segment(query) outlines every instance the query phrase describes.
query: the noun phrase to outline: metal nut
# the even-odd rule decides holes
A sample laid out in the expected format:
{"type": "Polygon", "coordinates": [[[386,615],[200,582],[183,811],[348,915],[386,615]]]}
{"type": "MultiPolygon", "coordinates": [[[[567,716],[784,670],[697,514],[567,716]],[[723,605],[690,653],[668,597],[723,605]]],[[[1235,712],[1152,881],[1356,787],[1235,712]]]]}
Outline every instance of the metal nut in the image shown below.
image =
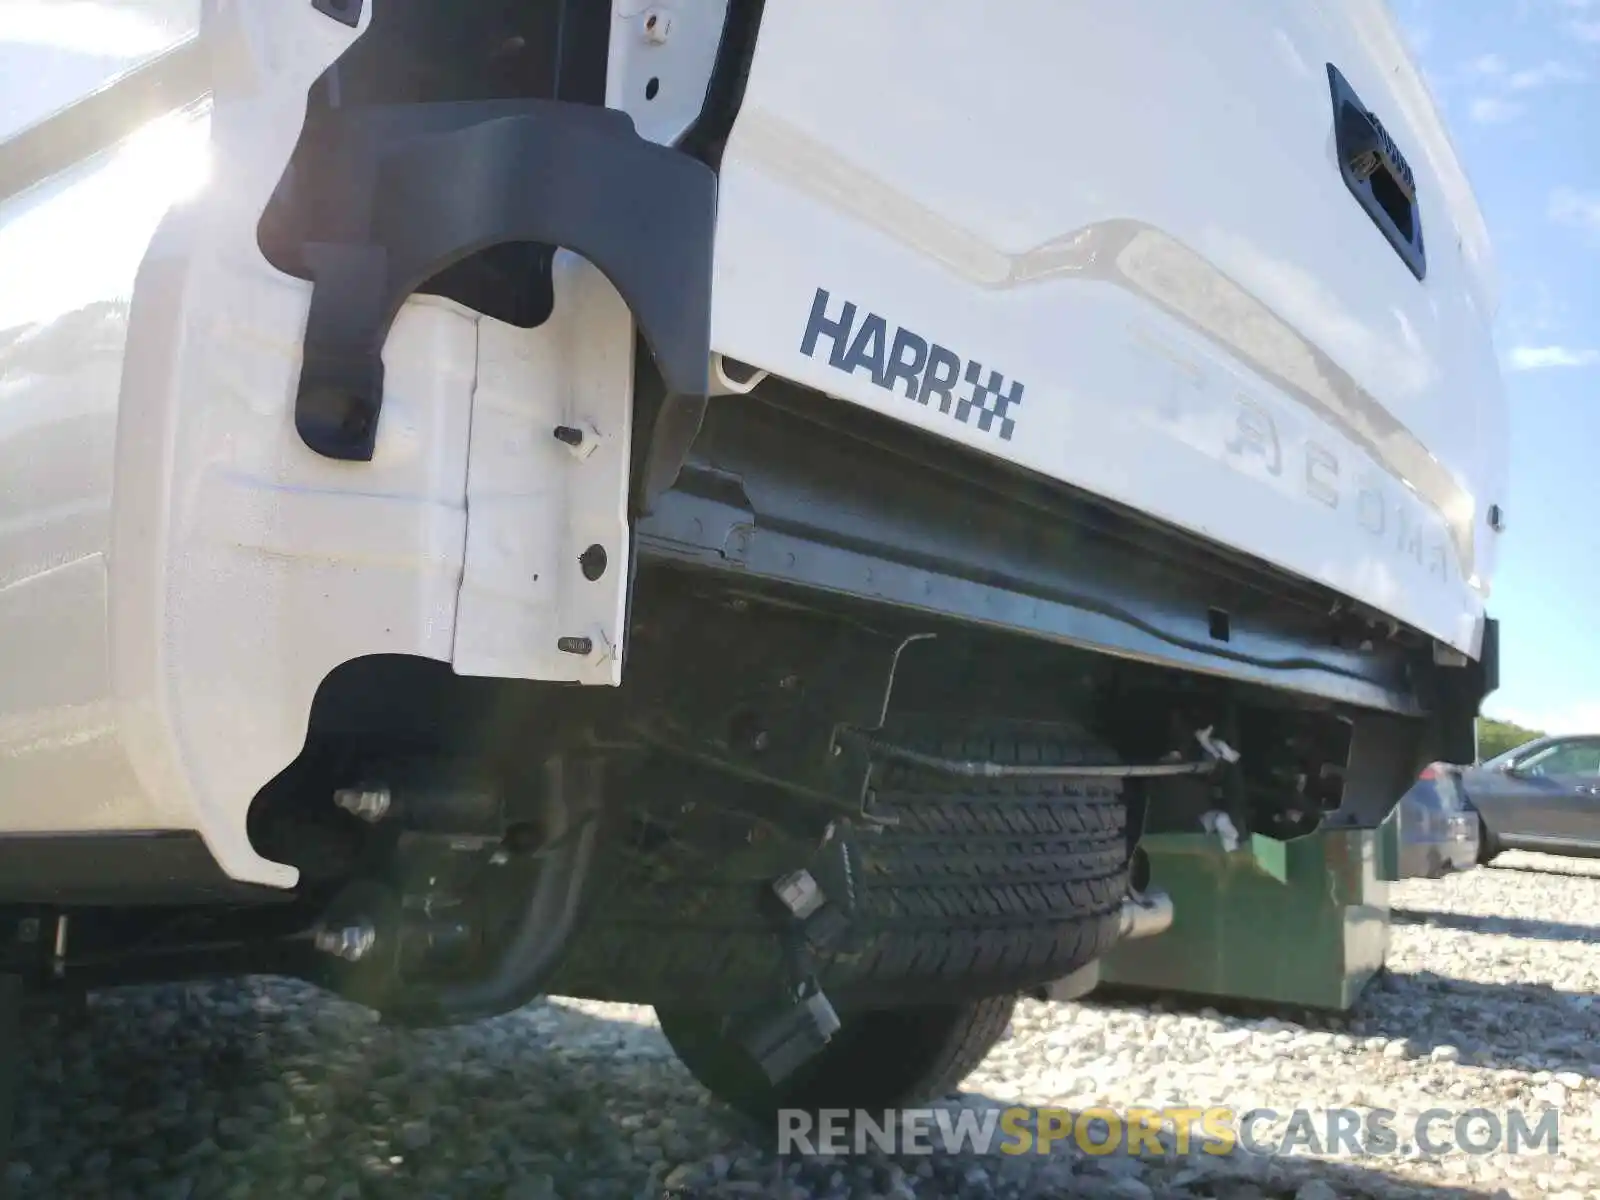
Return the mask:
{"type": "Polygon", "coordinates": [[[334,791],[334,802],[338,807],[369,823],[376,823],[386,816],[392,805],[391,793],[387,787],[379,785],[370,787],[344,788],[334,791]]]}
{"type": "Polygon", "coordinates": [[[823,906],[825,898],[816,880],[807,870],[801,869],[783,877],[774,882],[772,886],[774,892],[787,909],[798,919],[805,920],[823,906]]]}
{"type": "Polygon", "coordinates": [[[658,9],[651,9],[645,13],[643,20],[643,33],[646,41],[654,45],[666,44],[671,34],[672,26],[672,15],[658,9]]]}
{"type": "Polygon", "coordinates": [[[358,924],[335,929],[320,929],[314,935],[314,946],[320,952],[336,956],[349,962],[358,962],[370,952],[376,940],[376,932],[370,925],[358,924]]]}

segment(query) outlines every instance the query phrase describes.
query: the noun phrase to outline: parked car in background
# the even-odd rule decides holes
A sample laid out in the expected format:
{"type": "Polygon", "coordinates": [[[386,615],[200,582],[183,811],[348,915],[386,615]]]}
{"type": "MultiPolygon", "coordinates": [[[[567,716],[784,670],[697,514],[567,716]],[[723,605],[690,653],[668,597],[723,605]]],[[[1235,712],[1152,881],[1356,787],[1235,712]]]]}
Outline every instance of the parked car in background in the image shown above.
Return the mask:
{"type": "Polygon", "coordinates": [[[1541,737],[1471,767],[1436,766],[1427,769],[1436,774],[1435,786],[1453,787],[1478,815],[1481,825],[1480,861],[1487,862],[1506,849],[1521,849],[1572,856],[1600,857],[1600,734],[1596,735],[1541,737]]]}
{"type": "Polygon", "coordinates": [[[1421,878],[1434,879],[1476,867],[1483,858],[1483,840],[1478,814],[1464,801],[1453,767],[1441,763],[1425,767],[1388,820],[1394,825],[1394,879],[1421,878]]]}

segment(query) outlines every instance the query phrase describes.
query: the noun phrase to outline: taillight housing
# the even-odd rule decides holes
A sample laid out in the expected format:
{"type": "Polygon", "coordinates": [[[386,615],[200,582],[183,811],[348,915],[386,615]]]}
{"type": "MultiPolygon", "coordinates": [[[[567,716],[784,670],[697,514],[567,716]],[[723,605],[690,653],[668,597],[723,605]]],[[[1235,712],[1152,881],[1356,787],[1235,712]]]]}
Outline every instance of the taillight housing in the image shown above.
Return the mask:
{"type": "Polygon", "coordinates": [[[1437,762],[1426,765],[1419,774],[1418,780],[1431,781],[1444,777],[1447,768],[1447,764],[1437,762]]]}

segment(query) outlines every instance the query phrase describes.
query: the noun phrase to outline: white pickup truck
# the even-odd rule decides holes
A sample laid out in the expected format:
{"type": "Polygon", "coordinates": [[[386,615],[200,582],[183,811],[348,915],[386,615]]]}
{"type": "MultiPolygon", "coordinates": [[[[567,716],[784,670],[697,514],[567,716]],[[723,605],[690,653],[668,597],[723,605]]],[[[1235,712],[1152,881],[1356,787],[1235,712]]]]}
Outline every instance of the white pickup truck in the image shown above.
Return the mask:
{"type": "Polygon", "coordinates": [[[1003,1032],[1014,997],[1073,974],[1155,920],[1137,845],[1144,833],[1217,826],[1279,837],[1380,823],[1425,762],[1466,760],[1498,659],[1487,603],[1505,511],[1507,416],[1491,333],[1496,291],[1484,224],[1440,118],[1382,0],[1066,3],[1055,0],[109,0],[73,6],[20,2],[0,16],[0,351],[0,981],[12,1001],[209,973],[299,975],[415,1025],[471,1021],[552,993],[652,1004],[685,1063],[737,1107],[908,1104],[968,1072],[1003,1032]],[[142,50],[73,49],[110,35],[94,9],[142,50]],[[75,91],[30,109],[30,94],[71,75],[75,91]]]}

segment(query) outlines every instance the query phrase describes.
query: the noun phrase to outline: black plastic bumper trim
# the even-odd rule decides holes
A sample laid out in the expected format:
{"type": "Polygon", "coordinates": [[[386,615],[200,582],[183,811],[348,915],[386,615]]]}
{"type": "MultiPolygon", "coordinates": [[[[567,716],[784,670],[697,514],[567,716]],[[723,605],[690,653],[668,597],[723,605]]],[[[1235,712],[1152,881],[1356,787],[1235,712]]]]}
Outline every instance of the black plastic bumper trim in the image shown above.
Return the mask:
{"type": "Polygon", "coordinates": [[[1322,591],[1216,555],[1186,535],[1133,521],[1057,485],[1014,477],[899,425],[805,398],[787,384],[770,384],[734,403],[713,400],[689,467],[635,528],[642,566],[676,564],[734,574],[749,588],[759,581],[900,610],[916,620],[938,617],[1357,707],[1410,716],[1424,716],[1430,706],[1413,673],[1430,671],[1422,650],[1379,641],[1371,650],[1341,640],[1322,591]],[[1230,616],[1226,641],[1209,630],[1212,608],[1230,616]]]}
{"type": "Polygon", "coordinates": [[[352,242],[306,245],[305,258],[314,282],[296,410],[296,427],[308,446],[327,457],[365,461],[373,455],[383,388],[382,348],[404,298],[446,268],[494,245],[519,242],[561,246],[583,256],[607,276],[629,304],[669,392],[703,396],[709,389],[712,254],[716,215],[716,176],[705,164],[639,137],[624,112],[554,101],[416,106],[412,133],[403,110],[374,148],[375,170],[350,174],[367,194],[349,197],[364,236],[352,242]]]}

